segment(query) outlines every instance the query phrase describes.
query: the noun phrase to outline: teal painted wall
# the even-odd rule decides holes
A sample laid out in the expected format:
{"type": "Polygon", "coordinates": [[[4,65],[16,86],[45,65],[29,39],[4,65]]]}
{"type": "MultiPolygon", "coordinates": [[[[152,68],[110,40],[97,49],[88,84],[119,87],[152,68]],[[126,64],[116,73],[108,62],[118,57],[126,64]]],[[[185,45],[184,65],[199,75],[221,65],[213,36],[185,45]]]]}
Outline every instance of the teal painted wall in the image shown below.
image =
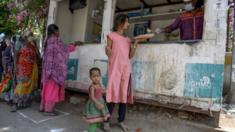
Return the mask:
{"type": "Polygon", "coordinates": [[[135,90],[148,93],[154,92],[156,85],[155,87],[156,74],[155,74],[157,69],[156,68],[157,65],[156,62],[148,62],[138,61],[134,61],[132,65],[132,75],[133,85],[135,89],[135,90]]]}
{"type": "Polygon", "coordinates": [[[184,96],[188,97],[197,98],[204,98],[221,99],[222,97],[223,78],[224,74],[224,65],[220,64],[196,64],[191,63],[186,65],[185,81],[184,96]]]}
{"type": "Polygon", "coordinates": [[[77,59],[69,59],[67,66],[67,79],[65,80],[77,80],[77,76],[78,68],[79,60],[77,59]]]}

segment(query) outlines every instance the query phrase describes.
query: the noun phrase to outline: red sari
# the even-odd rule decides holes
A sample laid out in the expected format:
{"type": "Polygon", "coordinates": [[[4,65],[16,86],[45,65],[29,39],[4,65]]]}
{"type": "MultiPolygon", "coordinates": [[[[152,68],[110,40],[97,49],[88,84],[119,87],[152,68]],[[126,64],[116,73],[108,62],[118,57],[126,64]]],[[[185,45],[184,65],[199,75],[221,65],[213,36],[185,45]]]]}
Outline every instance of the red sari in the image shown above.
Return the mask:
{"type": "Polygon", "coordinates": [[[14,103],[18,104],[17,105],[17,107],[25,107],[30,106],[32,102],[32,98],[34,90],[37,89],[38,85],[38,75],[37,56],[37,51],[34,45],[33,45],[29,42],[19,51],[18,55],[17,68],[17,84],[14,91],[14,103]]]}

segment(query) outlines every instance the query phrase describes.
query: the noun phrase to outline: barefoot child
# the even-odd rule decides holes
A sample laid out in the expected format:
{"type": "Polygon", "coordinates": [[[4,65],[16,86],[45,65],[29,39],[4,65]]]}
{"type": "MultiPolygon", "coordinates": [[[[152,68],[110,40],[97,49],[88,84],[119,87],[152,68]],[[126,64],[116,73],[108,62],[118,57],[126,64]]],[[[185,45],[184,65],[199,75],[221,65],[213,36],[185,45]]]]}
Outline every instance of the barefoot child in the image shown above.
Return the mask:
{"type": "Polygon", "coordinates": [[[89,99],[86,104],[85,106],[84,117],[85,121],[89,123],[89,132],[95,132],[95,130],[100,124],[101,123],[107,120],[110,115],[107,107],[102,95],[103,93],[102,87],[100,83],[100,79],[101,73],[99,68],[91,68],[89,72],[92,83],[90,87],[89,88],[89,99]]]}

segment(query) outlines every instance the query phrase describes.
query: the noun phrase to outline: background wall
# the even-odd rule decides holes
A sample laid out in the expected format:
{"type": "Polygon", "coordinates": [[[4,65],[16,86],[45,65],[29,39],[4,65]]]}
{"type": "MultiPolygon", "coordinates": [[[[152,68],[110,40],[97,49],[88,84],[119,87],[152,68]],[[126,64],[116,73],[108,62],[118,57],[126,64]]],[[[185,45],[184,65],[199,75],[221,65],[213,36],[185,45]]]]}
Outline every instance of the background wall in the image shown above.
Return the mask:
{"type": "MultiPolygon", "coordinates": [[[[193,106],[206,110],[211,109],[209,110],[219,111],[221,107],[222,97],[222,90],[224,74],[223,70],[224,68],[225,49],[227,33],[227,0],[206,0],[205,13],[205,23],[203,40],[199,43],[193,44],[171,43],[167,44],[152,44],[140,45],[135,56],[132,61],[133,80],[136,98],[147,99],[161,102],[165,104],[170,103],[193,106]]],[[[75,73],[77,79],[71,79],[66,82],[68,87],[76,88],[87,91],[88,87],[90,84],[89,76],[88,72],[91,67],[96,66],[100,67],[102,71],[102,82],[105,88],[107,80],[107,58],[104,52],[105,44],[100,45],[87,45],[78,47],[77,51],[71,54],[70,58],[73,60],[77,60],[78,63],[70,64],[75,66],[68,66],[79,70],[75,73]]]]}
{"type": "Polygon", "coordinates": [[[86,36],[85,38],[86,42],[94,43],[98,36],[95,32],[94,29],[96,25],[99,26],[100,26],[100,33],[101,35],[102,26],[103,10],[100,10],[102,11],[98,13],[97,17],[93,17],[92,13],[93,13],[94,10],[103,9],[104,5],[104,1],[102,0],[88,0],[89,2],[89,6],[88,4],[89,9],[87,17],[87,24],[86,22],[87,27],[86,32],[86,36]]]}
{"type": "Polygon", "coordinates": [[[71,36],[71,31],[72,17],[73,19],[72,15],[69,10],[68,3],[69,5],[69,0],[65,0],[58,3],[56,18],[56,22],[55,23],[59,26],[60,30],[60,35],[62,39],[66,42],[70,42],[71,36]]]}
{"type": "Polygon", "coordinates": [[[76,41],[89,42],[94,42],[97,37],[97,35],[94,35],[93,31],[94,27],[94,23],[102,24],[102,17],[97,19],[96,18],[92,18],[92,14],[93,10],[97,8],[98,6],[103,4],[103,0],[87,0],[87,6],[84,8],[76,10],[75,9],[73,14],[72,14],[69,9],[69,0],[62,0],[62,1],[58,3],[58,7],[56,20],[56,24],[59,26],[60,30],[60,34],[62,39],[67,43],[76,41]]]}

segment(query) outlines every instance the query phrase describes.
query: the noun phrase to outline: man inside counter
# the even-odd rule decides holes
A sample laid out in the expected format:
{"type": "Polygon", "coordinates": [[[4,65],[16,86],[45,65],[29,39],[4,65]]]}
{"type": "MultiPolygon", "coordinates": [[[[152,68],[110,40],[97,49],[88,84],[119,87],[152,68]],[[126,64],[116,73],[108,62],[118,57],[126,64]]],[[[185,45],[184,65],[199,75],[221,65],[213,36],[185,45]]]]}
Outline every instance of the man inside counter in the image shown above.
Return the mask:
{"type": "Polygon", "coordinates": [[[203,30],[204,16],[204,12],[202,8],[204,1],[202,0],[197,0],[199,1],[193,0],[184,0],[185,8],[184,6],[185,12],[181,13],[176,19],[173,24],[162,29],[158,28],[157,28],[155,32],[158,34],[163,33],[170,33],[179,28],[180,30],[180,36],[181,40],[193,40],[202,39],[203,30]]]}

